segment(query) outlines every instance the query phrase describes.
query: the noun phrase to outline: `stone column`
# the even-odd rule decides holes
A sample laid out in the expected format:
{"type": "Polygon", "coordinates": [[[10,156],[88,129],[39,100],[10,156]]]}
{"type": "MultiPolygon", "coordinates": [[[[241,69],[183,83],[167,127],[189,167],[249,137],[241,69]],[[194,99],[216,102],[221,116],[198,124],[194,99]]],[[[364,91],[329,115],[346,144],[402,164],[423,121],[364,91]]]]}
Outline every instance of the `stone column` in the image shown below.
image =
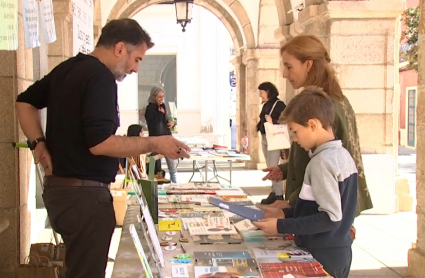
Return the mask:
{"type": "Polygon", "coordinates": [[[258,121],[259,109],[260,102],[257,88],[258,86],[258,59],[255,55],[256,50],[252,49],[248,49],[244,54],[243,58],[243,62],[246,66],[246,86],[245,90],[246,94],[246,110],[247,114],[245,119],[246,123],[246,130],[248,135],[249,143],[248,148],[249,152],[248,152],[251,157],[251,161],[246,163],[246,167],[249,169],[257,169],[257,165],[260,161],[261,147],[261,142],[260,138],[256,129],[256,125],[258,121]]]}
{"type": "Polygon", "coordinates": [[[404,9],[404,4],[402,0],[378,0],[376,1],[333,1],[317,5],[311,5],[299,13],[299,20],[291,25],[290,31],[293,36],[303,32],[318,36],[329,50],[333,65],[338,75],[343,92],[349,99],[356,113],[362,152],[371,153],[390,154],[397,158],[398,140],[398,109],[399,105],[398,66],[400,15],[404,9]],[[370,130],[375,130],[371,134],[370,130]]]}
{"type": "Polygon", "coordinates": [[[12,142],[25,141],[26,139],[19,127],[14,107],[17,94],[26,89],[40,74],[40,48],[31,49],[25,48],[22,9],[22,1],[17,1],[18,7],[18,17],[19,31],[18,35],[19,43],[17,51],[0,51],[0,60],[3,64],[0,68],[0,150],[2,157],[0,164],[0,223],[7,223],[6,228],[0,235],[0,277],[4,278],[15,277],[15,266],[29,254],[31,231],[31,214],[35,215],[35,198],[33,194],[29,194],[30,190],[34,193],[35,187],[34,183],[30,183],[30,177],[32,157],[30,152],[26,149],[17,149],[12,146],[12,142]]]}
{"type": "MultiPolygon", "coordinates": [[[[419,88],[417,100],[417,126],[416,130],[417,134],[417,144],[416,148],[417,152],[416,188],[417,192],[417,207],[416,211],[418,219],[417,220],[417,243],[410,249],[408,254],[409,274],[413,277],[425,277],[425,194],[425,125],[425,44],[425,17],[421,17],[419,27],[419,48],[418,53],[419,73],[419,88]]],[[[421,0],[420,9],[422,15],[425,15],[425,2],[421,0]]]]}
{"type": "Polygon", "coordinates": [[[48,45],[48,73],[55,67],[62,62],[73,56],[73,30],[72,9],[72,5],[70,0],[53,0],[54,9],[55,25],[57,40],[54,42],[48,45]]]}
{"type": "Polygon", "coordinates": [[[236,130],[237,134],[236,143],[236,149],[241,151],[242,147],[241,144],[241,140],[245,135],[246,130],[247,132],[247,124],[246,117],[247,119],[246,102],[246,77],[245,79],[246,70],[245,66],[242,62],[242,57],[238,56],[231,61],[234,66],[236,71],[236,130]]]}
{"type": "Polygon", "coordinates": [[[268,81],[275,84],[280,94],[279,96],[282,100],[286,100],[285,82],[281,76],[280,66],[279,49],[256,49],[254,50],[248,50],[244,55],[243,59],[246,66],[246,94],[247,128],[249,140],[249,153],[251,157],[251,161],[246,165],[250,169],[261,169],[266,167],[264,156],[262,152],[261,141],[261,134],[257,130],[256,126],[259,120],[259,115],[262,107],[258,91],[258,87],[260,83],[268,81]]]}

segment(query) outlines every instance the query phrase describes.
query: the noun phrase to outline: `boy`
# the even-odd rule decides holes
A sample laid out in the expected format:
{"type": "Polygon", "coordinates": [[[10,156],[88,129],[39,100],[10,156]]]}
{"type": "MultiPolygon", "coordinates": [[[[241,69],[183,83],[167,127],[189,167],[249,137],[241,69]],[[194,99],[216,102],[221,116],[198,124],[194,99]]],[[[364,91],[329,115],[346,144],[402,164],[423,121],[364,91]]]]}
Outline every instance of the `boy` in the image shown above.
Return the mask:
{"type": "Polygon", "coordinates": [[[303,185],[295,207],[282,209],[274,208],[265,208],[265,214],[266,218],[253,224],[268,234],[285,233],[295,233],[295,241],[298,246],[306,248],[323,266],[328,273],[337,278],[347,278],[350,270],[352,255],[351,247],[352,241],[348,233],[355,217],[357,194],[357,172],[355,164],[348,151],[342,147],[341,141],[335,138],[332,128],[334,120],[334,109],[331,99],[318,87],[307,87],[299,94],[294,97],[283,112],[283,118],[292,132],[294,141],[309,152],[311,159],[306,169],[303,185]]]}

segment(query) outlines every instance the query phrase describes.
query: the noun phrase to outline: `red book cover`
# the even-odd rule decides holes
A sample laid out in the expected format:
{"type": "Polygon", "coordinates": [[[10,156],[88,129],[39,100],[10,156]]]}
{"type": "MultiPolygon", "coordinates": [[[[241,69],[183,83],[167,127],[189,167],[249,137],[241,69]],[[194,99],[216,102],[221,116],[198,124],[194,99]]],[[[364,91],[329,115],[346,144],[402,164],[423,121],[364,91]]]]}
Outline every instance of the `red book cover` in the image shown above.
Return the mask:
{"type": "Polygon", "coordinates": [[[304,275],[308,277],[330,277],[326,271],[323,268],[319,262],[285,262],[281,263],[259,263],[259,267],[262,274],[264,278],[280,278],[286,274],[299,274],[304,275]]]}

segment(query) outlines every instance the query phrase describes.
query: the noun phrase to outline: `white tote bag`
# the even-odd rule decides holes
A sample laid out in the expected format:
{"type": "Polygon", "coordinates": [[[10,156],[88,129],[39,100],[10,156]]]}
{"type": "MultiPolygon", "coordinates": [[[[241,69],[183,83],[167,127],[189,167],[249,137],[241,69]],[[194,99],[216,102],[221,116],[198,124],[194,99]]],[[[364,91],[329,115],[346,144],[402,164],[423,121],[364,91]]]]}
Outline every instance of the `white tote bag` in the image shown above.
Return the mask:
{"type": "MultiPolygon", "coordinates": [[[[267,122],[264,123],[264,124],[266,135],[267,143],[267,147],[268,151],[285,149],[289,149],[291,144],[287,126],[286,124],[275,124],[267,122]]],[[[269,114],[270,115],[271,115],[277,102],[281,100],[277,100],[274,104],[269,114]]]]}

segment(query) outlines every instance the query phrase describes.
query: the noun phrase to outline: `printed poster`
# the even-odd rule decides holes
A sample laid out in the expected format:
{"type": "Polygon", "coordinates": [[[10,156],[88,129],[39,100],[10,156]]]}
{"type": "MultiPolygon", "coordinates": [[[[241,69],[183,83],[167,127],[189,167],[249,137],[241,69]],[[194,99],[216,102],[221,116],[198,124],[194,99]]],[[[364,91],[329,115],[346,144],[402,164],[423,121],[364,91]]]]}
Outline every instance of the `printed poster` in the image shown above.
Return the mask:
{"type": "Polygon", "coordinates": [[[17,0],[0,0],[0,50],[17,50],[18,46],[18,4],[17,0]]]}
{"type": "Polygon", "coordinates": [[[24,29],[25,39],[25,46],[28,48],[32,48],[40,46],[39,21],[39,9],[38,5],[37,0],[22,0],[23,18],[24,29]]]}
{"type": "Polygon", "coordinates": [[[93,19],[94,10],[93,5],[93,0],[72,0],[73,22],[73,54],[75,55],[80,52],[86,54],[90,53],[94,48],[94,42],[93,19]]]}

